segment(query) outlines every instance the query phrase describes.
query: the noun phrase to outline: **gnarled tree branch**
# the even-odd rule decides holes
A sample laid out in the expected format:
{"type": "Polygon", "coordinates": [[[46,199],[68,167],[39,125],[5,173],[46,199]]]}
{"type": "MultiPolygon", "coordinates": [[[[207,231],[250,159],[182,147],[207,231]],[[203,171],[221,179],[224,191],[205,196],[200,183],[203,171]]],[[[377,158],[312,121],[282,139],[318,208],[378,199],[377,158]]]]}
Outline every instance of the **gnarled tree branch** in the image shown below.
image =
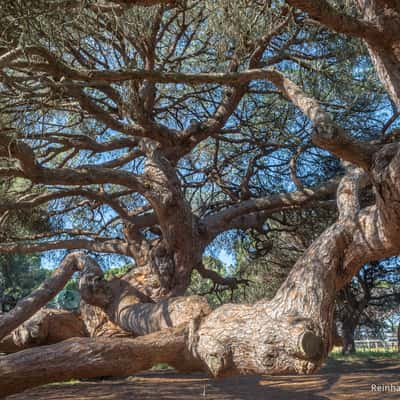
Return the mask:
{"type": "Polygon", "coordinates": [[[30,295],[19,301],[15,307],[9,312],[4,314],[0,314],[0,340],[2,339],[34,314],[42,307],[48,303],[65,285],[74,273],[82,267],[82,259],[86,256],[82,253],[71,253],[64,258],[60,265],[44,283],[30,295]]]}

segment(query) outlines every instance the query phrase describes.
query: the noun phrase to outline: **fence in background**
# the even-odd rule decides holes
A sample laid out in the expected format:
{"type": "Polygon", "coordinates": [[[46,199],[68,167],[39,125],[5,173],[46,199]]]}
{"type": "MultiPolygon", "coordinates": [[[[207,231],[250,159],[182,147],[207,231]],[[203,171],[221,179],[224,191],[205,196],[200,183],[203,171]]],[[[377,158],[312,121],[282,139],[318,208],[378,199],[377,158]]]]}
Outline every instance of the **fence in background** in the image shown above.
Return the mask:
{"type": "Polygon", "coordinates": [[[380,340],[378,339],[367,339],[363,340],[355,340],[356,351],[367,351],[398,352],[398,346],[397,339],[380,340]]]}
{"type": "MultiPolygon", "coordinates": [[[[398,352],[398,346],[397,339],[392,339],[388,339],[384,340],[378,339],[371,339],[355,340],[356,352],[398,352]]],[[[342,347],[334,347],[333,352],[338,353],[342,351],[342,347]]]]}

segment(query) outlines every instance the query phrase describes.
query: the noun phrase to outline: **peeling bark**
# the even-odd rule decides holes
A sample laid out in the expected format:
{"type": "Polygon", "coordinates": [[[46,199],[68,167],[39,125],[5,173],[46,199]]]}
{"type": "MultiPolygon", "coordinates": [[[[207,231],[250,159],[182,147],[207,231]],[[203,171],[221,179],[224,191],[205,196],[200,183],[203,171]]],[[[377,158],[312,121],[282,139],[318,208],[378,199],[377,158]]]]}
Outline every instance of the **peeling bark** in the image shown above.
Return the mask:
{"type": "Polygon", "coordinates": [[[188,370],[198,367],[195,363],[187,359],[185,351],[185,334],[180,328],[159,332],[136,339],[102,338],[91,339],[87,338],[71,339],[54,345],[25,350],[5,357],[0,358],[0,389],[1,397],[36,386],[56,381],[63,381],[75,378],[93,378],[99,376],[127,376],[139,371],[149,369],[154,364],[164,362],[188,370]]]}
{"type": "MultiPolygon", "coordinates": [[[[46,49],[32,46],[2,54],[0,64],[8,65],[11,59],[24,53],[42,58],[39,71],[48,73],[66,93],[78,102],[82,110],[110,128],[132,137],[140,137],[138,153],[146,157],[143,174],[138,176],[112,167],[127,160],[116,159],[105,165],[76,168],[48,168],[41,165],[26,140],[4,135],[0,137],[0,155],[18,162],[18,168],[3,168],[2,176],[22,177],[34,183],[71,186],[112,184],[124,186],[132,193],[137,192],[149,202],[149,207],[132,216],[120,201],[114,202],[107,196],[107,203],[116,209],[125,227],[125,240],[59,240],[17,244],[10,251],[21,250],[29,251],[53,248],[85,248],[90,250],[115,252],[134,257],[137,267],[123,277],[106,281],[98,264],[85,254],[70,254],[46,283],[9,313],[0,316],[0,336],[7,345],[12,331],[13,344],[20,348],[37,344],[52,343],[76,334],[86,334],[83,327],[74,323],[56,334],[56,314],[34,314],[60,290],[75,271],[81,272],[79,286],[82,297],[82,317],[87,332],[92,338],[74,339],[38,349],[28,349],[0,359],[0,388],[3,395],[46,383],[73,378],[127,375],[150,367],[156,362],[166,362],[181,369],[202,368],[215,377],[252,373],[286,374],[293,373],[307,374],[316,371],[324,361],[333,345],[333,311],[336,293],[348,282],[365,262],[398,254],[400,250],[400,153],[398,143],[384,146],[360,140],[342,129],[321,106],[319,102],[276,70],[260,68],[258,61],[269,42],[268,38],[254,53],[260,55],[249,63],[250,69],[241,72],[235,61],[229,73],[184,74],[149,71],[102,71],[77,70],[60,61],[46,49]],[[316,190],[305,189],[296,193],[239,201],[199,221],[187,202],[177,174],[176,161],[201,141],[221,130],[246,92],[246,84],[255,79],[267,79],[311,120],[314,126],[313,143],[355,166],[348,169],[337,190],[339,219],[318,238],[295,264],[287,279],[270,302],[262,301],[254,305],[225,305],[212,312],[205,300],[197,296],[183,297],[194,267],[216,281],[222,278],[199,267],[204,248],[215,235],[229,228],[253,226],[269,213],[329,196],[338,183],[332,182],[316,190]],[[213,117],[201,126],[178,132],[145,120],[146,127],[126,123],[103,110],[85,92],[83,83],[109,83],[144,79],[151,83],[183,82],[193,84],[215,83],[231,86],[213,117]],[[376,204],[361,210],[357,192],[367,178],[376,191],[376,204]],[[143,227],[155,232],[155,239],[148,240],[143,227]],[[135,339],[117,336],[144,336],[135,339]]],[[[339,32],[343,21],[348,23],[341,31],[365,39],[371,48],[378,74],[394,99],[397,95],[397,73],[391,73],[394,60],[398,60],[398,38],[388,40],[388,34],[394,27],[381,21],[395,21],[398,16],[383,16],[374,9],[366,14],[367,22],[341,15],[324,2],[293,1],[321,22],[339,32]],[[383,38],[391,42],[380,47],[383,38]]],[[[132,2],[132,4],[156,3],[151,1],[132,2]]],[[[102,197],[91,193],[87,198],[102,197]]]]}

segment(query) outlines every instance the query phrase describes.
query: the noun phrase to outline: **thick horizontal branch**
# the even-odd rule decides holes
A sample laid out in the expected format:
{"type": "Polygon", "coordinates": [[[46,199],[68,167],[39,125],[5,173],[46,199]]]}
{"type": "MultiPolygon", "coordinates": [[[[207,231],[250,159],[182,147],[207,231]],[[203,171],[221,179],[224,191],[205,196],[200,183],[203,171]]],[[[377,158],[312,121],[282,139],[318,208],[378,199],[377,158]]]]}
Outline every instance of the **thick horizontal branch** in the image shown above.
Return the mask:
{"type": "MultiPolygon", "coordinates": [[[[218,73],[188,73],[136,70],[77,70],[54,58],[45,48],[32,48],[33,52],[43,56],[49,63],[54,65],[60,81],[59,85],[64,86],[71,92],[84,93],[78,86],[103,86],[107,83],[118,82],[129,80],[146,80],[150,82],[165,83],[183,83],[191,85],[206,84],[217,84],[235,86],[240,86],[255,80],[270,80],[284,96],[300,109],[313,123],[315,127],[314,143],[341,158],[368,169],[372,154],[376,151],[376,147],[352,137],[333,121],[329,113],[324,111],[317,100],[308,96],[294,83],[278,71],[270,69],[250,69],[246,71],[218,73]]],[[[171,141],[171,132],[164,132],[160,126],[160,132],[152,128],[152,134],[157,132],[157,141],[164,137],[171,141]]],[[[30,68],[35,68],[33,63],[30,68]]]]}
{"type": "MultiPolygon", "coordinates": [[[[103,87],[109,83],[139,80],[146,80],[150,82],[169,84],[173,83],[178,84],[182,83],[190,85],[210,84],[233,85],[241,85],[257,79],[265,79],[267,70],[261,69],[255,69],[239,72],[201,73],[191,73],[169,72],[141,70],[120,69],[118,70],[94,70],[74,69],[68,66],[63,66],[65,74],[59,83],[55,84],[55,86],[70,88],[91,87],[103,87]]],[[[35,63],[29,63],[29,68],[35,70],[40,69],[44,69],[43,64],[40,64],[40,68],[35,66],[35,63]]]]}
{"type": "Polygon", "coordinates": [[[50,185],[64,185],[68,186],[83,185],[102,184],[111,183],[116,184],[134,189],[142,193],[145,191],[140,182],[140,178],[131,173],[122,170],[118,170],[93,166],[88,166],[74,169],[72,168],[63,168],[55,169],[45,168],[37,166],[34,170],[29,171],[24,169],[23,172],[25,177],[35,183],[40,183],[50,185]]]}
{"type": "Polygon", "coordinates": [[[0,137],[0,156],[18,160],[19,164],[19,168],[1,168],[0,176],[20,177],[24,177],[35,183],[62,185],[70,186],[112,183],[128,187],[142,193],[145,191],[140,177],[126,171],[109,168],[104,168],[97,166],[89,166],[78,168],[46,168],[38,165],[32,148],[24,142],[13,137],[12,135],[2,134],[0,137]]]}
{"type": "Polygon", "coordinates": [[[28,254],[53,250],[71,250],[84,249],[100,253],[123,254],[128,255],[128,250],[127,245],[124,241],[116,239],[104,242],[100,242],[95,240],[79,239],[67,239],[65,240],[58,240],[26,243],[18,242],[8,242],[0,244],[0,254],[14,254],[19,253],[24,254],[28,254]]]}
{"type": "Polygon", "coordinates": [[[218,233],[232,227],[231,223],[242,216],[245,222],[246,217],[258,211],[267,212],[277,212],[288,207],[303,206],[308,203],[316,201],[334,195],[338,185],[338,180],[333,180],[317,188],[311,189],[304,189],[300,191],[273,195],[256,199],[246,200],[213,215],[206,217],[202,222],[206,228],[208,237],[213,237],[218,233]]]}
{"type": "Polygon", "coordinates": [[[353,17],[337,10],[326,0],[287,0],[288,3],[307,13],[315,20],[319,22],[328,28],[340,33],[361,38],[371,43],[382,47],[383,46],[387,45],[391,38],[384,34],[376,25],[371,22],[366,21],[359,18],[353,17]]]}
{"type": "Polygon", "coordinates": [[[308,96],[293,82],[276,70],[252,69],[240,72],[214,73],[195,73],[197,74],[136,70],[121,70],[107,71],[91,70],[81,71],[63,65],[68,79],[63,79],[60,85],[74,87],[78,85],[103,86],[107,82],[119,82],[127,80],[141,80],[145,79],[152,82],[165,83],[183,83],[192,85],[203,84],[216,84],[236,86],[245,84],[254,80],[269,80],[277,87],[282,94],[302,111],[313,123],[315,127],[314,143],[341,158],[368,169],[372,154],[377,150],[375,146],[352,137],[333,121],[330,115],[324,111],[317,100],[308,96]]]}
{"type": "MultiPolygon", "coordinates": [[[[77,91],[79,87],[96,86],[103,87],[109,83],[137,80],[146,80],[150,82],[170,84],[170,83],[196,85],[202,84],[241,85],[245,84],[253,80],[260,80],[269,79],[269,74],[275,72],[271,70],[256,68],[238,72],[200,73],[162,72],[164,71],[128,69],[130,68],[110,70],[99,70],[77,69],[70,66],[59,60],[51,53],[46,48],[32,46],[24,49],[24,52],[20,51],[11,53],[6,59],[8,63],[8,67],[12,68],[12,56],[15,59],[25,54],[33,54],[43,57],[49,64],[30,62],[25,65],[29,70],[44,71],[50,73],[58,78],[58,83],[54,83],[54,87],[70,87],[77,91]]],[[[18,63],[19,69],[22,65],[18,63]]]]}
{"type": "MultiPolygon", "coordinates": [[[[18,200],[12,201],[7,201],[7,200],[0,202],[0,213],[11,210],[30,210],[41,205],[58,199],[62,199],[70,197],[83,197],[96,202],[99,204],[106,204],[112,208],[119,216],[123,220],[133,225],[134,229],[141,229],[152,226],[158,223],[158,217],[153,213],[149,213],[141,215],[136,215],[124,208],[118,200],[118,196],[124,196],[130,192],[125,191],[108,194],[86,189],[72,189],[70,190],[66,190],[40,194],[34,197],[30,196],[25,196],[18,200]]],[[[64,210],[60,208],[59,213],[62,213],[64,210]]]]}
{"type": "Polygon", "coordinates": [[[264,225],[266,220],[274,213],[279,212],[290,209],[298,209],[319,208],[321,207],[325,209],[336,210],[336,201],[332,199],[333,200],[312,201],[298,205],[290,205],[282,207],[278,207],[275,209],[271,209],[260,211],[258,211],[247,214],[242,215],[233,219],[219,232],[214,232],[215,235],[224,231],[233,229],[242,230],[251,229],[249,228],[260,229],[264,225]]]}
{"type": "Polygon", "coordinates": [[[10,334],[0,341],[0,353],[14,353],[28,348],[52,344],[75,337],[88,337],[88,332],[85,323],[81,317],[74,312],[64,310],[48,308],[42,308],[10,334]]]}
{"type": "MultiPolygon", "coordinates": [[[[61,87],[84,87],[89,86],[94,87],[98,86],[101,87],[108,83],[138,80],[146,80],[150,82],[169,84],[186,84],[190,85],[211,84],[215,84],[235,86],[245,84],[255,80],[261,80],[268,79],[269,74],[274,70],[256,69],[251,69],[239,72],[201,73],[189,73],[137,70],[124,69],[116,70],[80,70],[65,66],[66,70],[66,76],[57,84],[61,87]]],[[[35,65],[33,62],[30,66],[35,71],[35,65]]]]}
{"type": "Polygon", "coordinates": [[[171,5],[176,4],[179,2],[176,0],[112,0],[113,4],[114,3],[125,5],[142,6],[146,7],[158,5],[171,5]]]}
{"type": "Polygon", "coordinates": [[[9,334],[1,340],[0,341],[0,353],[3,353],[8,354],[17,352],[24,349],[23,348],[23,347],[16,344],[14,341],[12,334],[9,334]]]}
{"type": "Polygon", "coordinates": [[[238,279],[234,277],[225,277],[221,276],[218,272],[208,269],[201,263],[194,268],[198,271],[202,278],[209,279],[214,283],[212,284],[232,289],[236,289],[240,284],[249,285],[250,281],[246,279],[238,279]]]}
{"type": "Polygon", "coordinates": [[[32,134],[26,137],[27,139],[48,141],[48,142],[61,144],[64,147],[70,149],[89,150],[96,153],[107,152],[126,148],[137,149],[139,141],[132,137],[124,137],[115,139],[101,143],[87,135],[79,134],[69,134],[48,133],[44,134],[32,134]]]}
{"type": "Polygon", "coordinates": [[[28,296],[19,301],[15,307],[10,311],[4,314],[0,314],[0,340],[9,334],[20,325],[34,314],[42,307],[48,303],[65,285],[74,273],[79,269],[80,259],[85,254],[75,253],[71,253],[64,258],[60,265],[47,280],[28,296]]]}
{"type": "Polygon", "coordinates": [[[310,97],[299,87],[293,82],[277,71],[268,71],[268,79],[280,90],[282,94],[296,106],[310,119],[313,124],[315,129],[313,137],[313,143],[322,148],[329,151],[341,159],[357,165],[366,170],[369,169],[373,156],[379,148],[367,142],[362,141],[351,136],[332,120],[330,114],[323,110],[319,103],[316,99],[310,97]]]}
{"type": "Polygon", "coordinates": [[[102,204],[107,204],[123,218],[129,218],[128,211],[124,209],[117,199],[114,193],[112,196],[107,194],[84,189],[73,189],[67,190],[40,194],[34,197],[30,196],[25,196],[20,199],[11,201],[0,201],[0,213],[9,210],[29,210],[41,205],[58,199],[62,199],[70,197],[84,197],[88,199],[96,201],[102,204]]]}
{"type": "Polygon", "coordinates": [[[129,332],[136,336],[142,336],[171,327],[181,326],[190,322],[191,320],[203,317],[211,312],[210,306],[204,297],[196,296],[181,296],[162,300],[156,303],[148,302],[132,304],[127,306],[119,307],[117,312],[114,316],[109,315],[112,321],[122,328],[124,331],[129,332]]]}
{"type": "Polygon", "coordinates": [[[185,355],[187,355],[184,330],[180,328],[173,328],[135,339],[123,338],[75,338],[53,345],[24,350],[0,359],[0,398],[36,386],[56,381],[64,381],[76,378],[92,378],[100,376],[129,376],[136,372],[148,369],[158,363],[166,363],[184,368],[186,362],[185,355]]]}

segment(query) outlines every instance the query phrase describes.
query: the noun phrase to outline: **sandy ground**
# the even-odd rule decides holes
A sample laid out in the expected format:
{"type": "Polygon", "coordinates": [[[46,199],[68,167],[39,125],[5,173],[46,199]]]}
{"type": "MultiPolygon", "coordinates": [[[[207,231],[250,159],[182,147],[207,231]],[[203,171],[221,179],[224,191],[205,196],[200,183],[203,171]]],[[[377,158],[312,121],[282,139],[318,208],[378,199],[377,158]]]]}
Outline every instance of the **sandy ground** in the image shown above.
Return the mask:
{"type": "Polygon", "coordinates": [[[284,377],[262,376],[250,376],[238,377],[220,380],[210,380],[204,375],[199,373],[187,375],[178,374],[172,371],[151,371],[125,379],[108,379],[101,381],[90,381],[66,384],[49,385],[20,394],[7,397],[7,400],[94,400],[126,400],[130,399],[151,400],[209,400],[213,399],[230,400],[311,400],[330,399],[339,400],[400,399],[400,392],[375,392],[371,390],[371,385],[395,385],[400,391],[400,364],[398,360],[369,360],[350,363],[331,359],[318,375],[308,376],[288,376],[284,377]]]}

